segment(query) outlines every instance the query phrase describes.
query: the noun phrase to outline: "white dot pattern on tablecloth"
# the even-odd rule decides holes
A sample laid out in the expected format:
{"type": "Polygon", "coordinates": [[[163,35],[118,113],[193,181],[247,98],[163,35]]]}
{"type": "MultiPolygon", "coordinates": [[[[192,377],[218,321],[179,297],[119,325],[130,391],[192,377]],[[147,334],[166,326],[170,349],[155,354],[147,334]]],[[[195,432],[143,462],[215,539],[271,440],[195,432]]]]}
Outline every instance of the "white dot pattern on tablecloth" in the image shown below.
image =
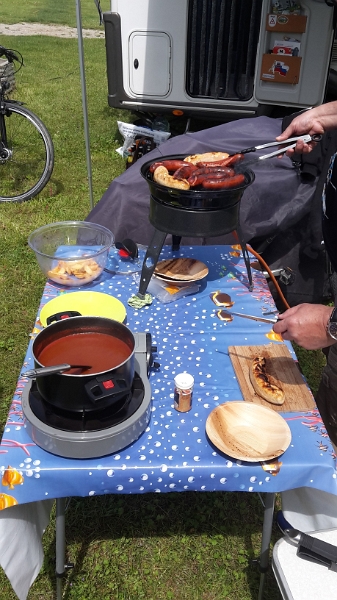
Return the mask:
{"type": "MultiPolygon", "coordinates": [[[[110,493],[162,493],[178,491],[222,491],[273,492],[291,487],[291,478],[296,477],[297,486],[320,486],[328,491],[337,492],[335,462],[329,442],[324,435],[324,427],[317,412],[305,416],[292,413],[284,415],[292,429],[292,443],[285,456],[275,460],[275,465],[243,462],[224,455],[211,444],[205,432],[206,419],[213,409],[224,402],[242,398],[227,350],[229,345],[256,345],[270,343],[266,336],[270,328],[267,324],[236,318],[229,324],[217,318],[215,305],[210,298],[210,293],[220,290],[229,294],[235,304],[232,310],[259,315],[275,307],[263,274],[254,271],[254,289],[252,293],[248,290],[245,266],[241,258],[231,254],[231,247],[182,247],[179,256],[197,258],[208,264],[209,272],[207,279],[201,282],[199,292],[165,305],[154,299],[152,305],[136,310],[127,307],[127,326],[134,332],[149,332],[158,350],[156,359],[160,364],[160,369],[151,371],[150,379],[152,400],[150,422],[139,439],[130,446],[110,456],[97,459],[74,460],[53,456],[32,443],[23,425],[20,410],[20,397],[26,381],[19,380],[0,449],[4,459],[0,471],[3,477],[8,465],[17,469],[24,479],[24,483],[15,487],[13,494],[20,503],[43,498],[47,495],[52,498],[72,495],[87,496],[110,493]],[[190,373],[194,378],[192,409],[186,413],[179,413],[174,408],[174,376],[182,372],[190,373]],[[318,465],[314,473],[300,466],[309,460],[318,465]],[[311,430],[313,419],[317,430],[311,430]],[[317,435],[322,445],[317,446],[317,435]]],[[[105,274],[96,282],[84,288],[112,294],[127,306],[127,300],[138,288],[137,277],[117,275],[111,278],[105,274]]],[[[57,295],[69,291],[47,284],[41,306],[57,295]]],[[[25,370],[33,365],[30,345],[25,360],[25,370]]],[[[170,249],[164,248],[162,258],[170,257],[170,249]]],[[[37,321],[33,336],[41,329],[37,321]]],[[[9,491],[2,485],[4,494],[9,491]]]]}

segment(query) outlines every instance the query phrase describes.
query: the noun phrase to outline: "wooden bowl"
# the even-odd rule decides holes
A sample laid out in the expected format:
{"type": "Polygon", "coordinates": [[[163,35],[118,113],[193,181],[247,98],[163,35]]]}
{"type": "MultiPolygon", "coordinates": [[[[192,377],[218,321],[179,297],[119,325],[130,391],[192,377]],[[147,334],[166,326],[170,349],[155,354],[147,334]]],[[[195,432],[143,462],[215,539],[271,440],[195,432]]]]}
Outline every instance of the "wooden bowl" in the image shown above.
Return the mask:
{"type": "Polygon", "coordinates": [[[243,401],[230,401],[215,408],[208,417],[206,423],[206,432],[209,438],[217,448],[232,458],[250,462],[267,461],[282,455],[291,443],[291,432],[289,426],[281,415],[266,407],[243,401]]]}

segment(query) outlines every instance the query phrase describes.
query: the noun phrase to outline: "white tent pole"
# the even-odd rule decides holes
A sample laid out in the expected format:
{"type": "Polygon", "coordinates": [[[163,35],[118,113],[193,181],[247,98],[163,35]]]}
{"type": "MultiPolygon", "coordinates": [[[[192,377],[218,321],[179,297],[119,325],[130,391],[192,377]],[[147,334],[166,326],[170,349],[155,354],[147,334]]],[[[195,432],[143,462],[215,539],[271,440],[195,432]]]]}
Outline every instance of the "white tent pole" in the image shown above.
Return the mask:
{"type": "Polygon", "coordinates": [[[84,122],[84,131],[86,150],[86,155],[88,178],[90,201],[91,210],[94,206],[92,180],[91,158],[90,151],[89,125],[88,123],[87,98],[86,93],[86,84],[84,64],[83,41],[82,29],[81,10],[80,0],[76,0],[76,15],[78,39],[79,62],[80,66],[81,87],[82,93],[82,102],[84,122]]]}

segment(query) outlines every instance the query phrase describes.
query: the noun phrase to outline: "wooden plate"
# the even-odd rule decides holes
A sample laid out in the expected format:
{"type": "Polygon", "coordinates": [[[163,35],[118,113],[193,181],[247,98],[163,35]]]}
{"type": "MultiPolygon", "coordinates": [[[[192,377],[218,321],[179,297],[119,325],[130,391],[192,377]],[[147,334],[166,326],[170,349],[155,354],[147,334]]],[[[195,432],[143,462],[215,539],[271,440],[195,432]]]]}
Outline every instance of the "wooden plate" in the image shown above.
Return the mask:
{"type": "Polygon", "coordinates": [[[180,258],[176,259],[172,259],[164,260],[158,263],[155,268],[154,273],[158,276],[166,280],[185,281],[196,281],[205,278],[209,271],[207,266],[203,263],[195,259],[185,258],[180,258]]]}
{"type": "Polygon", "coordinates": [[[209,438],[217,448],[232,458],[250,462],[255,462],[271,460],[283,454],[290,444],[291,440],[291,432],[288,425],[281,415],[266,407],[242,401],[230,401],[215,408],[208,417],[206,423],[206,432],[209,438]]]}
{"type": "Polygon", "coordinates": [[[190,286],[194,283],[194,280],[187,280],[175,279],[164,276],[160,274],[154,273],[154,277],[158,280],[163,282],[168,285],[179,287],[183,287],[190,286]]]}

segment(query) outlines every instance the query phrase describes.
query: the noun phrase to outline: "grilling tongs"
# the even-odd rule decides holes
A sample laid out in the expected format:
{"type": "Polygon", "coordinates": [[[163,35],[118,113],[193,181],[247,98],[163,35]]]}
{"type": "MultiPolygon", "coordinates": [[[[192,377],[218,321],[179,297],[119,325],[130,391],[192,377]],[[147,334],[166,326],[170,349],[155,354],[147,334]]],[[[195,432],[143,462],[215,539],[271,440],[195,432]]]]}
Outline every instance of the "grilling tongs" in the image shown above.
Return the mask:
{"type": "Polygon", "coordinates": [[[314,142],[318,142],[322,140],[322,135],[316,134],[310,135],[309,134],[290,138],[281,142],[276,141],[260,145],[253,147],[247,148],[234,154],[245,154],[266,148],[275,146],[279,146],[278,150],[262,156],[258,156],[258,160],[262,160],[280,155],[285,153],[286,151],[295,147],[298,140],[303,140],[304,143],[314,142]],[[282,146],[282,148],[279,147],[282,146]]]}

